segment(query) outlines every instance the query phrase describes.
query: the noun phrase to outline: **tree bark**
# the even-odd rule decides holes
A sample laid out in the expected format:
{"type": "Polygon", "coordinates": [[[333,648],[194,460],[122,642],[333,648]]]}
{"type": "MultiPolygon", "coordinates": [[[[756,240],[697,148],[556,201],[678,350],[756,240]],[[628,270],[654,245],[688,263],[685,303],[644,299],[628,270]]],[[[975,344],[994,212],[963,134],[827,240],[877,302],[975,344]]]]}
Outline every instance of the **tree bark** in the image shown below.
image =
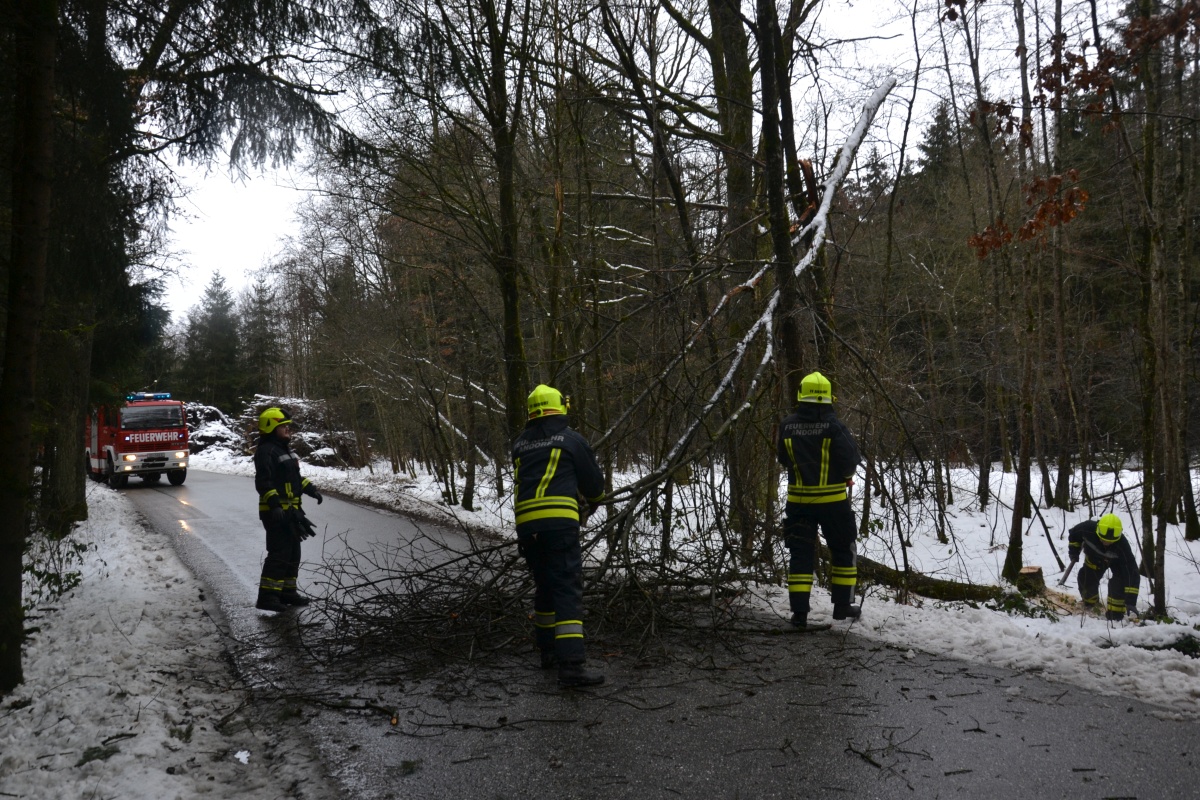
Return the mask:
{"type": "Polygon", "coordinates": [[[0,460],[0,586],[0,693],[7,694],[24,680],[21,658],[24,629],[22,593],[22,560],[27,531],[33,455],[31,425],[35,392],[36,358],[43,313],[52,192],[54,77],[58,7],[56,0],[28,0],[18,5],[14,36],[16,66],[15,101],[16,121],[13,144],[13,199],[8,304],[3,371],[0,381],[0,441],[4,442],[9,456],[0,460]]]}
{"type": "MultiPolygon", "coordinates": [[[[876,583],[939,600],[983,602],[1001,597],[1005,592],[998,586],[968,584],[935,578],[916,572],[896,570],[881,563],[860,555],[857,559],[859,583],[876,583]]],[[[822,559],[829,564],[830,552],[822,543],[819,547],[822,559]]]]}
{"type": "Polygon", "coordinates": [[[86,481],[83,460],[83,430],[87,409],[93,330],[90,325],[80,325],[69,331],[49,331],[47,343],[56,355],[52,363],[44,363],[39,369],[38,395],[54,423],[46,425],[43,439],[41,487],[39,502],[39,518],[47,536],[58,538],[68,536],[75,522],[87,519],[87,505],[84,485],[86,481]]]}
{"type": "Polygon", "coordinates": [[[774,0],[757,0],[758,36],[762,109],[762,155],[768,207],[769,229],[775,275],[779,292],[779,303],[776,313],[776,333],[778,344],[778,369],[785,397],[795,397],[803,368],[803,356],[797,319],[800,312],[800,297],[794,273],[794,261],[785,191],[785,161],[780,135],[779,101],[780,97],[776,71],[770,68],[776,61],[775,45],[778,40],[778,15],[774,0]]]}
{"type": "MultiPolygon", "coordinates": [[[[709,0],[709,11],[713,34],[708,46],[717,94],[727,209],[723,234],[731,273],[741,279],[751,271],[757,257],[758,233],[753,224],[754,196],[753,82],[748,35],[738,5],[732,0],[709,0]]],[[[731,523],[740,533],[742,560],[747,563],[753,556],[755,532],[769,529],[763,518],[772,506],[775,493],[773,452],[766,439],[756,429],[757,419],[747,413],[730,429],[725,445],[729,479],[729,500],[731,523]]],[[[744,375],[739,374],[739,391],[728,400],[731,410],[748,389],[744,384],[744,375]]]]}
{"type": "Polygon", "coordinates": [[[486,24],[489,59],[489,87],[486,112],[491,130],[496,172],[499,230],[493,260],[503,307],[503,342],[506,379],[506,417],[510,436],[515,436],[523,428],[526,418],[525,402],[529,381],[521,323],[519,285],[520,265],[517,257],[519,230],[515,182],[515,121],[520,109],[513,109],[507,78],[508,62],[507,41],[513,6],[505,3],[503,19],[492,0],[485,0],[480,4],[486,24]]]}

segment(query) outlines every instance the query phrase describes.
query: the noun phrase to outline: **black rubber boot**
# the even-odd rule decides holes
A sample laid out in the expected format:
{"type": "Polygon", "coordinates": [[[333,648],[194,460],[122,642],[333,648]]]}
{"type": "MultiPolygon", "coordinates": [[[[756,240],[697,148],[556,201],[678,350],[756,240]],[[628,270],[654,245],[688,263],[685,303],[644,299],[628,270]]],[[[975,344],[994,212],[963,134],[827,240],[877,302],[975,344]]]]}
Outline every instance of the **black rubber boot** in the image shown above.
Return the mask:
{"type": "Polygon", "coordinates": [[[287,606],[291,606],[302,607],[311,604],[311,599],[297,593],[293,594],[286,593],[282,593],[279,598],[282,603],[287,606]]]}
{"type": "Polygon", "coordinates": [[[279,592],[268,592],[260,591],[255,607],[260,610],[268,611],[277,613],[286,611],[287,609],[279,596],[279,592]]]}
{"type": "Polygon", "coordinates": [[[855,619],[861,616],[861,608],[857,605],[835,605],[832,615],[834,620],[844,620],[848,618],[855,619]]]}
{"type": "Polygon", "coordinates": [[[594,686],[603,684],[605,680],[604,675],[588,670],[584,663],[575,663],[571,664],[563,663],[558,666],[558,682],[559,686],[568,688],[594,686]]]}
{"type": "Polygon", "coordinates": [[[540,662],[541,668],[546,670],[556,668],[558,665],[558,659],[556,654],[552,651],[542,651],[540,655],[540,662]]]}
{"type": "Polygon", "coordinates": [[[793,613],[791,620],[791,624],[797,628],[807,628],[807,612],[803,613],[793,613]]]}

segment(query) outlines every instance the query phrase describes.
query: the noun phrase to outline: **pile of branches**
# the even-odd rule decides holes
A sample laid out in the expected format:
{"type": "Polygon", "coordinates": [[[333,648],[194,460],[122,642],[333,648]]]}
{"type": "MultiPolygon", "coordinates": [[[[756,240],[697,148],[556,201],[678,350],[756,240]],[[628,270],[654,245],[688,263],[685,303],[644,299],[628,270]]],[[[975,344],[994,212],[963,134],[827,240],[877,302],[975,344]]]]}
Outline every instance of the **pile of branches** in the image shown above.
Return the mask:
{"type": "MultiPolygon", "coordinates": [[[[503,658],[529,658],[535,649],[531,617],[534,587],[530,574],[513,541],[500,543],[429,529],[414,541],[364,552],[347,549],[345,556],[321,566],[325,600],[309,608],[301,634],[303,646],[328,674],[355,679],[384,678],[398,674],[420,675],[452,664],[503,658]]],[[[668,640],[702,630],[705,642],[718,641],[755,623],[748,601],[751,583],[761,577],[712,571],[712,565],[689,560],[668,568],[625,542],[595,548],[610,555],[607,559],[589,560],[585,554],[585,624],[591,646],[643,657],[666,655],[668,640]]]]}

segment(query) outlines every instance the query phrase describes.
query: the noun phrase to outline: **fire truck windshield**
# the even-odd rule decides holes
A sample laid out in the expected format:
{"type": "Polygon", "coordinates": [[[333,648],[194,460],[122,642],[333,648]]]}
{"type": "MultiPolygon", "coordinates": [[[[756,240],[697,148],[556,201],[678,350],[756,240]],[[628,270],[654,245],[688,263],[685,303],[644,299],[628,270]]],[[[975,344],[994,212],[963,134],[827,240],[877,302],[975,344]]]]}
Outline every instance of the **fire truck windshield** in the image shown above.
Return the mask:
{"type": "Polygon", "coordinates": [[[164,405],[162,406],[139,406],[122,408],[120,412],[121,422],[121,428],[125,430],[141,430],[180,427],[184,424],[181,405],[164,405]]]}

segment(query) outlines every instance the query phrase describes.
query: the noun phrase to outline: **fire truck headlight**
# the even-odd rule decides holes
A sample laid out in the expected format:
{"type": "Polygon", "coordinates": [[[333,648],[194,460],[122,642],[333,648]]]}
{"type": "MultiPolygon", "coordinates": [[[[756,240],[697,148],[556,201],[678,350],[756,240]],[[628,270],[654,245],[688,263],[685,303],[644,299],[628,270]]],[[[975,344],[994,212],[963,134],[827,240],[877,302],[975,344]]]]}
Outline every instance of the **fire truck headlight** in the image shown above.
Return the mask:
{"type": "Polygon", "coordinates": [[[129,462],[137,460],[137,456],[132,454],[127,454],[122,457],[124,461],[128,461],[129,462]]]}
{"type": "Polygon", "coordinates": [[[174,453],[174,458],[181,460],[186,458],[188,453],[181,451],[174,453]]]}

